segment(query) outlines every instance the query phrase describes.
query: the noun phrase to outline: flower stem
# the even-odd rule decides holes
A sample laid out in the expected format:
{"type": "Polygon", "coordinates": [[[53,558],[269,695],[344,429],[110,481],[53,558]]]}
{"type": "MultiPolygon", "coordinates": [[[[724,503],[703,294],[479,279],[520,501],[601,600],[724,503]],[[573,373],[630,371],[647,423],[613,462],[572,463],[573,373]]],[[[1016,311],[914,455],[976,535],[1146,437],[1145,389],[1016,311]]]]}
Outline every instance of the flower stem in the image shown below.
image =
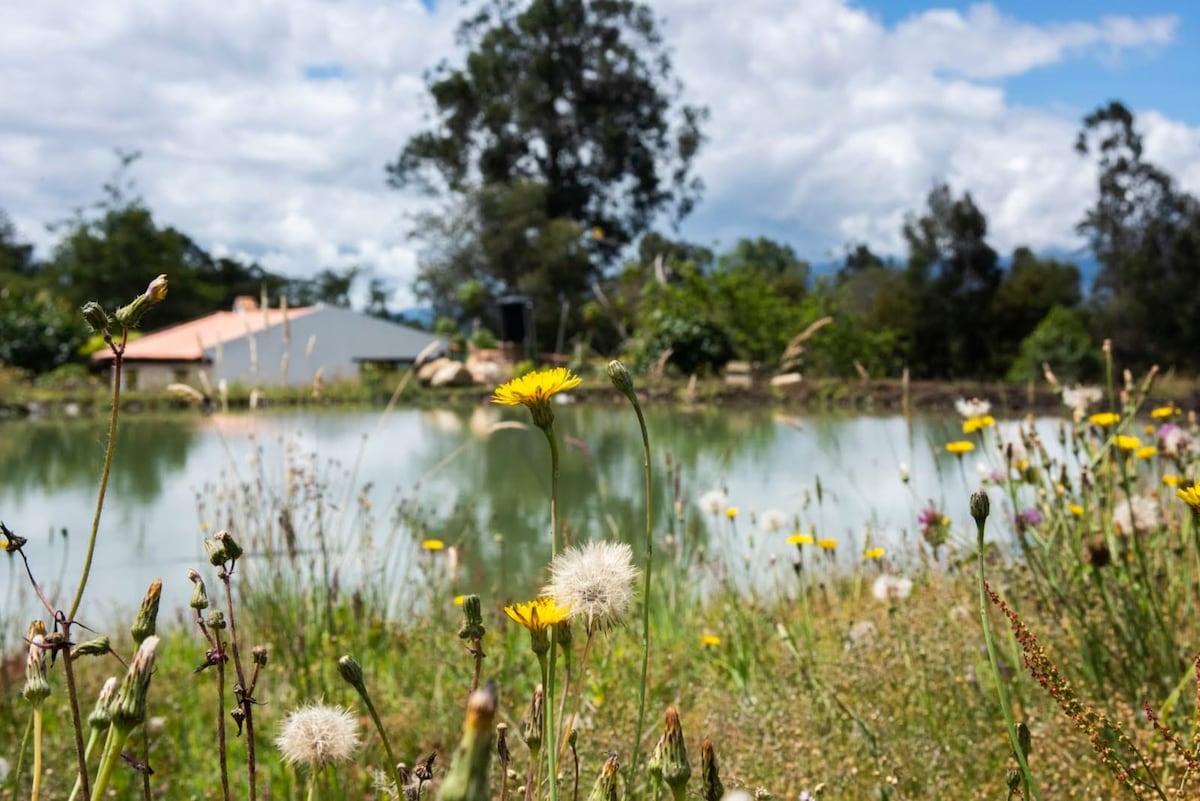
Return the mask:
{"type": "Polygon", "coordinates": [[[34,732],[33,771],[31,793],[30,797],[31,801],[38,801],[40,794],[40,790],[42,770],[42,705],[40,702],[35,705],[33,710],[34,732]]]}
{"type": "Polygon", "coordinates": [[[77,783],[84,801],[90,801],[90,786],[86,758],[86,752],[82,735],[83,729],[79,712],[78,697],[72,659],[69,653],[63,656],[64,670],[74,733],[78,767],[77,783]]]}
{"type": "Polygon", "coordinates": [[[642,662],[638,701],[638,712],[631,759],[628,770],[628,778],[632,779],[638,768],[641,740],[644,729],[650,643],[650,626],[649,619],[651,582],[653,562],[652,511],[652,466],[648,432],[643,413],[635,393],[630,392],[628,397],[635,411],[639,424],[643,445],[644,461],[646,529],[645,552],[645,568],[642,605],[642,662]]]}
{"type": "Polygon", "coordinates": [[[547,757],[549,792],[549,801],[558,801],[557,786],[557,752],[555,736],[555,705],[553,700],[555,696],[556,655],[557,651],[556,634],[556,627],[550,627],[550,647],[548,668],[546,678],[546,695],[545,732],[543,742],[547,757]]]}
{"type": "Polygon", "coordinates": [[[219,768],[221,780],[223,801],[231,801],[228,772],[224,694],[225,690],[225,664],[223,648],[218,630],[217,634],[218,654],[216,667],[218,684],[217,703],[217,728],[219,768]]]}
{"type": "Polygon", "coordinates": [[[559,452],[556,434],[552,423],[542,428],[549,446],[551,459],[551,486],[550,509],[551,556],[552,560],[557,555],[558,543],[558,496],[559,474],[559,452]]]}
{"type": "Polygon", "coordinates": [[[111,725],[93,789],[93,795],[98,798],[102,798],[116,765],[120,760],[120,755],[128,736],[128,731],[122,731],[114,724],[111,725]]]}
{"type": "Polygon", "coordinates": [[[370,714],[374,724],[381,738],[389,763],[389,772],[395,782],[398,793],[403,793],[404,789],[398,767],[398,763],[386,731],[374,705],[367,692],[361,692],[360,694],[370,714]]]}
{"type": "MultiPolygon", "coordinates": [[[[240,656],[237,636],[230,575],[233,569],[232,563],[229,570],[223,572],[222,579],[225,588],[230,636],[230,646],[239,687],[246,693],[252,693],[252,687],[247,686],[240,656]]],[[[245,714],[244,721],[246,743],[250,801],[256,801],[257,794],[256,781],[256,757],[253,720],[253,701],[249,697],[244,700],[239,699],[239,706],[245,714]]],[[[235,687],[235,693],[239,688],[235,687]]]]}
{"type": "Polygon", "coordinates": [[[993,682],[997,691],[1011,746],[1019,764],[1021,772],[1025,798],[1039,801],[1025,754],[1020,745],[1015,722],[1000,672],[996,650],[991,631],[988,615],[988,607],[984,561],[984,533],[987,513],[982,517],[976,517],[978,553],[978,588],[981,619],[993,682]]]}

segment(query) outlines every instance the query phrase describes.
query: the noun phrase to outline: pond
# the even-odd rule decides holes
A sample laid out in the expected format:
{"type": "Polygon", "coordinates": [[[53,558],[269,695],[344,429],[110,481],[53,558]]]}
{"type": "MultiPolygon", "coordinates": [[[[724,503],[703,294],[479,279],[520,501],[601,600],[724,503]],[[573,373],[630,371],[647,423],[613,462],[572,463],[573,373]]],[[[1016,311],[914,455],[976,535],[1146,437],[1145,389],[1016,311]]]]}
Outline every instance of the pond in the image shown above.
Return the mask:
{"type": "MultiPolygon", "coordinates": [[[[86,604],[131,607],[154,577],[163,578],[165,603],[183,607],[190,594],[187,569],[206,567],[201,538],[223,527],[248,538],[250,552],[285,541],[281,531],[297,532],[288,546],[302,553],[315,547],[312,531],[323,531],[337,582],[363,570],[386,569],[398,578],[414,576],[432,556],[458,560],[458,592],[495,592],[521,598],[534,591],[548,555],[549,462],[545,440],[537,429],[493,428],[498,421],[529,422],[524,411],[483,407],[454,410],[279,411],[207,416],[124,416],[86,604]],[[455,546],[438,555],[420,548],[427,539],[455,546]]],[[[785,539],[797,530],[838,540],[828,558],[848,567],[862,561],[864,548],[883,546],[890,561],[913,551],[918,514],[931,500],[943,507],[961,538],[969,541],[967,495],[978,485],[977,452],[961,461],[943,450],[945,441],[960,437],[958,419],[854,416],[784,416],[765,410],[659,407],[646,409],[656,473],[654,508],[656,538],[667,549],[691,537],[737,564],[741,582],[755,583],[769,566],[790,565],[798,550],[785,539]],[[715,489],[727,495],[720,508],[737,507],[735,519],[702,510],[699,499],[715,489]],[[901,480],[902,463],[912,480],[901,480]]],[[[58,604],[64,605],[81,569],[102,457],[106,420],[23,420],[0,425],[0,520],[30,540],[26,550],[35,574],[58,604]]],[[[644,528],[641,445],[636,420],[627,406],[578,404],[558,407],[556,427],[562,438],[561,515],[572,542],[600,536],[629,540],[640,554],[644,528]]],[[[2,572],[4,610],[28,610],[31,594],[19,559],[7,559],[2,572]]]]}

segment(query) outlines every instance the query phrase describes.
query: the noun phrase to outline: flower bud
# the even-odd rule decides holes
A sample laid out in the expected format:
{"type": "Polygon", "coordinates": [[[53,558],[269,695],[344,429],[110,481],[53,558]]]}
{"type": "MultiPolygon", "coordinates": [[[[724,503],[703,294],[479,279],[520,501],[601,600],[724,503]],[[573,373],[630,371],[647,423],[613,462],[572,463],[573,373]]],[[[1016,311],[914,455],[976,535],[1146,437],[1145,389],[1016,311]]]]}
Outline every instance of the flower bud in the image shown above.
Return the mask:
{"type": "Polygon", "coordinates": [[[88,719],[89,728],[100,731],[106,730],[111,722],[111,704],[116,695],[119,684],[116,677],[109,677],[103,684],[98,696],[95,706],[88,719]]]}
{"type": "Polygon", "coordinates": [[[203,545],[207,554],[209,562],[214,566],[221,566],[229,560],[228,554],[223,544],[215,538],[204,538],[203,545]]]}
{"type": "Polygon", "coordinates": [[[100,656],[108,654],[111,650],[110,641],[108,637],[104,636],[100,636],[80,643],[70,650],[70,658],[75,659],[81,656],[100,656]]]}
{"type": "Polygon", "coordinates": [[[463,622],[457,635],[462,639],[479,640],[484,636],[485,632],[482,615],[480,597],[476,594],[469,594],[463,600],[463,622]]]}
{"type": "Polygon", "coordinates": [[[233,537],[228,531],[222,531],[214,535],[214,539],[222,545],[226,553],[228,561],[235,561],[243,555],[243,550],[233,537]]]}
{"type": "Polygon", "coordinates": [[[530,750],[535,756],[539,753],[542,745],[545,720],[544,701],[544,687],[539,683],[535,688],[527,715],[522,725],[522,736],[530,750]]]}
{"type": "Polygon", "coordinates": [[[198,571],[191,569],[188,574],[188,578],[193,582],[193,593],[189,605],[198,611],[206,609],[209,605],[209,601],[205,584],[198,571]]]}
{"type": "Polygon", "coordinates": [[[148,637],[155,634],[156,628],[156,620],[159,608],[162,586],[162,579],[155,579],[148,589],[141,605],[131,631],[134,641],[139,644],[148,637]]]}
{"type": "Polygon", "coordinates": [[[618,801],[618,777],[619,763],[616,754],[610,754],[604,763],[593,787],[586,801],[618,801]]]}
{"type": "Polygon", "coordinates": [[[34,634],[30,639],[26,668],[26,679],[22,693],[23,697],[35,706],[39,706],[52,692],[48,680],[48,662],[49,652],[42,634],[34,634]]]}
{"type": "Polygon", "coordinates": [[[158,275],[147,287],[144,293],[136,298],[128,304],[119,308],[114,314],[114,319],[126,328],[136,328],[140,323],[143,316],[149,309],[165,300],[167,293],[167,275],[158,275]]]}
{"type": "Polygon", "coordinates": [[[267,646],[263,645],[255,645],[251,650],[251,655],[253,664],[261,668],[267,666],[269,659],[269,651],[267,646]]]}
{"type": "Polygon", "coordinates": [[[497,693],[493,682],[475,691],[469,698],[461,739],[452,761],[451,767],[443,782],[438,795],[439,801],[487,801],[489,797],[489,767],[492,750],[492,728],[497,706],[497,693]]]}
{"type": "Polygon", "coordinates": [[[976,521],[977,525],[982,526],[984,522],[990,514],[990,500],[987,494],[984,490],[980,489],[971,495],[969,505],[971,515],[976,521]]]}
{"type": "Polygon", "coordinates": [[[711,737],[705,737],[701,746],[702,772],[702,796],[705,801],[719,801],[725,795],[724,787],[720,779],[717,759],[711,737]]]}
{"type": "Polygon", "coordinates": [[[100,305],[94,301],[90,301],[83,306],[80,311],[81,315],[91,331],[98,334],[103,334],[107,332],[109,327],[110,321],[108,315],[100,305]]]}
{"type": "Polygon", "coordinates": [[[215,610],[210,612],[206,620],[207,627],[214,630],[222,630],[226,628],[226,624],[223,613],[219,610],[215,610]]]}
{"type": "Polygon", "coordinates": [[[678,713],[675,707],[671,706],[667,710],[664,721],[664,731],[655,749],[654,760],[658,764],[662,779],[672,791],[675,801],[683,801],[686,797],[686,786],[691,774],[691,770],[678,713]]]}
{"type": "Polygon", "coordinates": [[[146,699],[149,685],[153,672],[159,638],[152,635],[147,637],[141,642],[113,704],[111,710],[113,724],[118,730],[127,733],[146,719],[146,699]]]}
{"type": "Polygon", "coordinates": [[[363,672],[361,666],[353,656],[348,654],[342,656],[338,661],[337,665],[339,673],[343,679],[361,694],[366,692],[363,672]]]}
{"type": "Polygon", "coordinates": [[[633,380],[628,370],[620,360],[614,359],[609,362],[607,366],[607,372],[612,383],[615,389],[627,397],[632,402],[635,400],[633,380]]]}

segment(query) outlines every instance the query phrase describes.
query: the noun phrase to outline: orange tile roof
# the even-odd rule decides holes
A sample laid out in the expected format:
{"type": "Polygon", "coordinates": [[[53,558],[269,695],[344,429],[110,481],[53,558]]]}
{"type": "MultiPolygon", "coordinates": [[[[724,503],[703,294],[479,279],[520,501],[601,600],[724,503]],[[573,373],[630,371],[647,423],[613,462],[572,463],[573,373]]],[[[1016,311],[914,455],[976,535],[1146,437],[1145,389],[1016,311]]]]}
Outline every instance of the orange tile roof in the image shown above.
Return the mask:
{"type": "MultiPolygon", "coordinates": [[[[143,336],[127,344],[124,356],[125,360],[164,361],[199,361],[205,359],[205,349],[275,326],[283,322],[285,313],[282,309],[268,309],[265,314],[260,309],[241,312],[226,311],[214,313],[192,321],[175,325],[143,336]]],[[[314,311],[315,306],[293,308],[286,310],[287,319],[291,320],[314,311]]],[[[105,348],[92,355],[94,361],[109,361],[112,357],[111,351],[105,348]]]]}

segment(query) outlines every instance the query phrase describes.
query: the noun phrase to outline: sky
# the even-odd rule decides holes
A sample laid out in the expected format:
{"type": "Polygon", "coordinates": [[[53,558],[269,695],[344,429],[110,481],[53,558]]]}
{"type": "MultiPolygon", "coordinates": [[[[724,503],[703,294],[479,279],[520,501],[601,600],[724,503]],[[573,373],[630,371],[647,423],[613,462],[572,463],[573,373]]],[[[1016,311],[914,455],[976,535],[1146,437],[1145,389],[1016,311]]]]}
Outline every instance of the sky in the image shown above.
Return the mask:
{"type": "MultiPolygon", "coordinates": [[[[1004,254],[1022,243],[1042,252],[1085,255],[1074,226],[1095,195],[1095,168],[1071,148],[1082,116],[1113,98],[1135,111],[1149,159],[1167,169],[1190,192],[1200,191],[1200,6],[1180,0],[998,0],[992,3],[902,0],[657,0],[653,2],[688,103],[707,105],[711,115],[695,170],[707,185],[703,199],[677,235],[724,249],[743,237],[768,236],[792,244],[800,256],[818,263],[836,260],[849,243],[865,242],[878,252],[902,257],[901,225],[938,181],[969,192],[988,217],[991,243],[1004,254]]],[[[214,254],[253,258],[270,269],[302,277],[325,267],[367,266],[395,287],[394,305],[407,306],[420,252],[411,221],[429,199],[387,188],[384,167],[429,119],[422,74],[442,59],[461,60],[453,32],[464,7],[456,0],[107,0],[101,3],[0,3],[0,203],[22,235],[46,253],[56,239],[46,226],[94,203],[117,164],[116,151],[140,151],[131,176],[160,225],[176,226],[214,254]]]]}

